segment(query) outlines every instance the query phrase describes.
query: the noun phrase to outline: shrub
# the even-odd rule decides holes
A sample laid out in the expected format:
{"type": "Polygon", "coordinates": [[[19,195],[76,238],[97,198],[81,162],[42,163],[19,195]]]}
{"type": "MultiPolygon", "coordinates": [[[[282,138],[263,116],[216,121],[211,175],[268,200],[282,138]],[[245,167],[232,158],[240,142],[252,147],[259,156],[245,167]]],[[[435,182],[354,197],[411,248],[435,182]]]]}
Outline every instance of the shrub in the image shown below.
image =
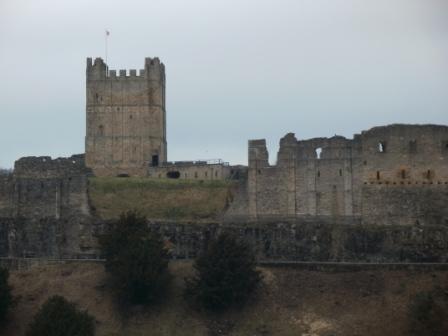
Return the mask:
{"type": "Polygon", "coordinates": [[[9,273],[7,269],[3,268],[0,267],[0,325],[4,323],[6,319],[8,313],[13,303],[12,293],[11,292],[11,288],[8,283],[9,273]]]}
{"type": "Polygon", "coordinates": [[[95,325],[94,318],[85,311],[78,310],[75,304],[67,301],[66,299],[60,296],[52,296],[44,303],[34,317],[27,331],[26,336],[93,336],[95,333],[95,325]]]}
{"type": "Polygon", "coordinates": [[[408,307],[408,315],[410,323],[410,333],[413,335],[429,335],[433,336],[440,335],[445,335],[442,331],[443,323],[443,312],[440,307],[434,299],[432,292],[420,292],[412,299],[408,307]]]}
{"type": "Polygon", "coordinates": [[[255,257],[250,247],[245,243],[236,239],[235,237],[229,234],[222,234],[216,239],[211,241],[206,249],[196,260],[194,264],[195,276],[186,280],[186,297],[207,309],[217,311],[226,309],[232,306],[243,304],[255,290],[259,284],[261,279],[261,275],[256,269],[255,257]]]}
{"type": "Polygon", "coordinates": [[[169,281],[171,277],[168,271],[169,256],[160,235],[149,230],[145,217],[141,216],[134,212],[128,212],[121,215],[119,220],[113,223],[109,232],[100,239],[100,243],[102,251],[106,259],[106,271],[110,274],[112,285],[122,303],[141,304],[146,304],[154,302],[161,297],[167,292],[169,281]]]}

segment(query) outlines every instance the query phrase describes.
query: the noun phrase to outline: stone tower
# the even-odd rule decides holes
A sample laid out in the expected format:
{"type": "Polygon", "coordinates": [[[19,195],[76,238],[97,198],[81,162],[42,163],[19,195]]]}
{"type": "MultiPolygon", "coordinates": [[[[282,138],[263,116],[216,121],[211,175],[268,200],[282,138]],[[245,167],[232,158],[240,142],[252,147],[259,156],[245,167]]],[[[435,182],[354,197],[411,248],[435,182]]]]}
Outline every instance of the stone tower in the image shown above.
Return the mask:
{"type": "Polygon", "coordinates": [[[115,176],[121,174],[126,174],[136,176],[145,176],[149,166],[156,166],[167,160],[165,94],[165,68],[158,58],[146,58],[144,69],[137,74],[137,70],[120,70],[118,74],[113,70],[108,71],[108,67],[101,58],[96,58],[92,65],[92,58],[87,58],[86,87],[86,164],[98,176],[115,176]]]}

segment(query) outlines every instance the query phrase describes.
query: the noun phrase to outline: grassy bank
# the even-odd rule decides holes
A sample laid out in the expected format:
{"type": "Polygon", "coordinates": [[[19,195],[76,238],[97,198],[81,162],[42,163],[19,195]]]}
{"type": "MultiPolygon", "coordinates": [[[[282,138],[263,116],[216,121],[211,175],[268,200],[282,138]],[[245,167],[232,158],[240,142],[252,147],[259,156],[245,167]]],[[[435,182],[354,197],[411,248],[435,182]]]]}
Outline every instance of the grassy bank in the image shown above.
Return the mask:
{"type": "Polygon", "coordinates": [[[108,219],[116,218],[124,211],[137,210],[149,218],[158,219],[208,220],[217,218],[224,211],[231,200],[235,186],[235,182],[225,181],[174,180],[132,177],[127,178],[107,177],[96,177],[89,180],[89,195],[92,207],[101,218],[108,219]]]}
{"type": "Polygon", "coordinates": [[[246,307],[220,315],[211,315],[192,310],[183,300],[184,278],[192,273],[191,262],[179,261],[170,263],[170,269],[174,276],[174,280],[171,291],[161,305],[149,308],[136,307],[128,311],[126,316],[121,315],[117,306],[110,294],[102,264],[80,263],[37,267],[27,271],[12,272],[10,280],[17,303],[13,310],[9,327],[1,334],[5,336],[22,336],[27,325],[39,306],[51,295],[59,294],[75,302],[96,317],[97,336],[141,336],[145,335],[164,336],[212,336],[216,335],[249,336],[290,336],[295,335],[332,336],[351,336],[355,335],[386,336],[409,335],[408,304],[417,292],[431,290],[447,307],[448,272],[387,271],[383,270],[333,273],[309,271],[287,268],[261,268],[264,278],[258,297],[250,302],[246,307]]]}

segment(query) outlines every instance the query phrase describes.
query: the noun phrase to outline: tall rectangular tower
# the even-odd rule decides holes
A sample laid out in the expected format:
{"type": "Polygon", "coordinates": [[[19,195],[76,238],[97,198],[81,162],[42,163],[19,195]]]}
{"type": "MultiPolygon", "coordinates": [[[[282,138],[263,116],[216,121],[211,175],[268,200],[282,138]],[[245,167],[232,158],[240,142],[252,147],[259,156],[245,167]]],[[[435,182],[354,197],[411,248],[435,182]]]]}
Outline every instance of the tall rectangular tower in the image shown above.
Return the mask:
{"type": "Polygon", "coordinates": [[[158,58],[145,58],[145,68],[137,74],[137,70],[120,70],[118,74],[113,70],[108,71],[108,67],[101,58],[96,58],[92,64],[92,58],[87,58],[86,83],[86,165],[91,168],[96,176],[115,176],[121,174],[126,174],[134,176],[145,176],[149,166],[156,166],[167,160],[165,94],[165,68],[158,58]]]}

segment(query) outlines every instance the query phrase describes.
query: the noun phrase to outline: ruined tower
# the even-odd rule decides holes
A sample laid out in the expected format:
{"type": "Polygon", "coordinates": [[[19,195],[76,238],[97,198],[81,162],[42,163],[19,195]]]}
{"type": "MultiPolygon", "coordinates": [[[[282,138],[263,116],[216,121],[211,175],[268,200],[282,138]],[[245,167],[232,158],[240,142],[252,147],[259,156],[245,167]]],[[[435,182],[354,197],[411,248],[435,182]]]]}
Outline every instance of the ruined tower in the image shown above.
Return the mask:
{"type": "Polygon", "coordinates": [[[101,58],[96,58],[92,65],[92,58],[87,58],[86,83],[86,163],[97,176],[115,176],[121,174],[125,174],[137,176],[145,176],[149,166],[156,166],[167,160],[165,94],[165,73],[164,64],[157,58],[146,58],[144,69],[137,74],[137,70],[119,70],[118,75],[114,69],[109,71],[107,66],[101,58]]]}

